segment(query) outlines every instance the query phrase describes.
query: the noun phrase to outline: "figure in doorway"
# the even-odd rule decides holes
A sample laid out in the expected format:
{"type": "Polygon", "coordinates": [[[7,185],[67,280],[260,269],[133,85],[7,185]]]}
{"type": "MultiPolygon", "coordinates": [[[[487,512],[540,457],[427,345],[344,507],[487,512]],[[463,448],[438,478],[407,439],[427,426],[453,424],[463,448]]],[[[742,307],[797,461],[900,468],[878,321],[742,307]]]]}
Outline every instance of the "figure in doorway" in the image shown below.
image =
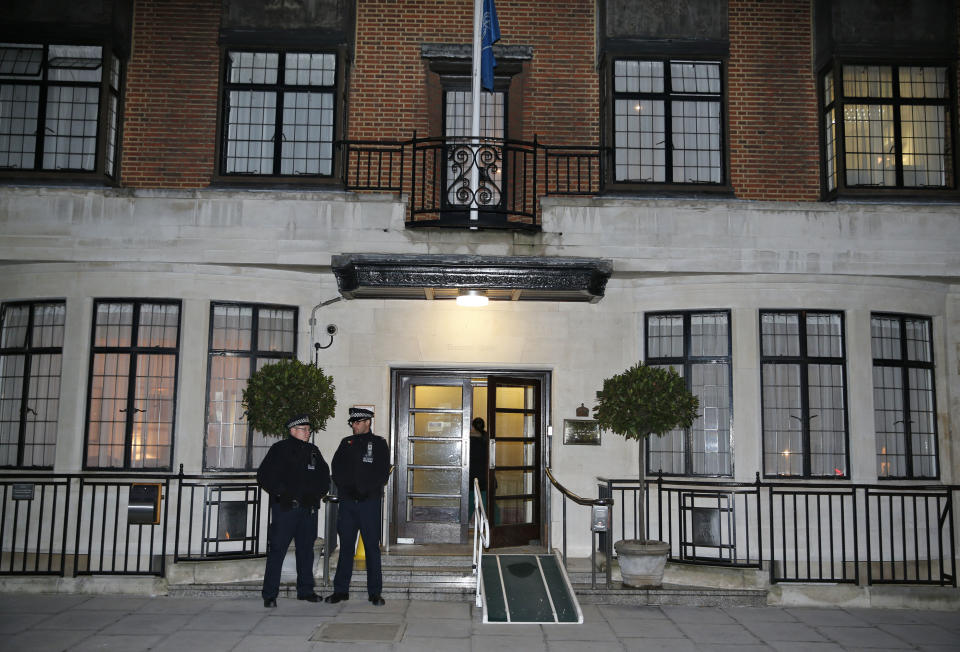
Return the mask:
{"type": "Polygon", "coordinates": [[[314,592],[313,564],[314,560],[314,543],[317,536],[319,503],[328,491],[330,484],[329,468],[318,448],[308,440],[312,434],[309,415],[300,415],[290,419],[286,424],[290,437],[272,445],[258,469],[257,476],[258,483],[270,496],[271,520],[268,531],[269,547],[262,588],[263,607],[275,609],[280,584],[282,564],[291,540],[295,542],[297,581],[297,599],[317,603],[323,599],[314,592]]]}
{"type": "Polygon", "coordinates": [[[338,491],[339,501],[337,528],[340,549],[334,583],[334,593],[326,598],[327,603],[336,603],[349,599],[349,587],[352,576],[355,546],[358,530],[364,541],[367,570],[367,588],[369,601],[378,606],[386,604],[382,597],[382,579],[380,549],[381,519],[381,500],[384,487],[389,477],[390,455],[387,441],[371,432],[372,410],[361,408],[351,408],[348,422],[354,434],[341,440],[332,462],[333,479],[338,491]]]}
{"type": "Polygon", "coordinates": [[[487,493],[487,481],[489,461],[489,440],[485,425],[484,419],[477,417],[471,421],[469,457],[470,499],[469,506],[470,518],[472,524],[475,502],[475,479],[479,485],[481,503],[486,507],[487,493]]]}

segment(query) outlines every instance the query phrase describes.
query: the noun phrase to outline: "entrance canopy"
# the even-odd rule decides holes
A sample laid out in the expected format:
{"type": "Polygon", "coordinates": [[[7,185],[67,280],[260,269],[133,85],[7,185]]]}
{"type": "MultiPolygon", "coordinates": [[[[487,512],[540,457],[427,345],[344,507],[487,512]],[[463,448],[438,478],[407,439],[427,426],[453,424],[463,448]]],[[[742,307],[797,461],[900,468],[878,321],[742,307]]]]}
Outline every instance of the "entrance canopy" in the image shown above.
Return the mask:
{"type": "Polygon", "coordinates": [[[612,264],[610,260],[583,258],[452,255],[345,254],[333,256],[332,265],[340,292],[345,298],[408,299],[455,299],[461,291],[474,290],[482,292],[489,300],[530,301],[597,302],[603,297],[606,283],[612,273],[612,264]]]}

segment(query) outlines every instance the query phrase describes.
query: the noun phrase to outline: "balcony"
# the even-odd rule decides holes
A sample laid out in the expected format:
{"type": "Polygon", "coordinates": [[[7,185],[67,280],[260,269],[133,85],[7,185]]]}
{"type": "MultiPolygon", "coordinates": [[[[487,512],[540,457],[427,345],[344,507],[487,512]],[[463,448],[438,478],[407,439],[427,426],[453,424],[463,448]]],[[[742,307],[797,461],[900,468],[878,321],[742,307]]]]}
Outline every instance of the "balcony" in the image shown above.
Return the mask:
{"type": "Polygon", "coordinates": [[[343,187],[353,191],[405,193],[409,199],[406,228],[431,227],[501,229],[536,232],[541,229],[540,198],[547,196],[594,195],[600,192],[602,173],[600,147],[550,146],[537,142],[505,139],[417,138],[402,141],[341,141],[343,187]]]}

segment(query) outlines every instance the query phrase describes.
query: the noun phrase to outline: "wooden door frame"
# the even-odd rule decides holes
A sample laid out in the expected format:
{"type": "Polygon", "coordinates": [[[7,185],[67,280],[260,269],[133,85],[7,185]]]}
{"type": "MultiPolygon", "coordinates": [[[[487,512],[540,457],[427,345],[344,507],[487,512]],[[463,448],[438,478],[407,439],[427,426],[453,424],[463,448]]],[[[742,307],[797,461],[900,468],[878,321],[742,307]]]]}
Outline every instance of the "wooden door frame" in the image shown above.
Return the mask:
{"type": "MultiPolygon", "coordinates": [[[[545,368],[517,368],[493,366],[461,367],[432,366],[428,367],[398,366],[390,368],[390,415],[389,442],[394,453],[393,458],[399,462],[398,438],[400,416],[399,411],[400,402],[397,393],[402,385],[401,378],[405,376],[435,377],[458,376],[470,378],[494,376],[532,378],[540,381],[541,419],[540,427],[541,443],[539,452],[540,464],[540,476],[537,480],[540,492],[540,541],[547,546],[550,539],[550,521],[551,517],[550,484],[543,470],[549,466],[551,417],[552,411],[552,370],[545,368]]],[[[387,546],[397,542],[399,517],[398,492],[394,489],[401,480],[398,463],[393,473],[387,495],[390,518],[387,546]]]]}

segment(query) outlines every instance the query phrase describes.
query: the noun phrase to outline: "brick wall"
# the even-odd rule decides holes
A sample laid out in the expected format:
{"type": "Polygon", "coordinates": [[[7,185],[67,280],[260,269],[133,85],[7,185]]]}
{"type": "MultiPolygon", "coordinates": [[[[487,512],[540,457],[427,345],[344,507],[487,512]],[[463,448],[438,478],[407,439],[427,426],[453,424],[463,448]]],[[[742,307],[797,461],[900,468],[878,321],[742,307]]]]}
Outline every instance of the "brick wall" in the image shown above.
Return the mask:
{"type": "Polygon", "coordinates": [[[216,120],[218,97],[218,50],[217,39],[220,17],[220,0],[137,0],[134,9],[133,44],[127,79],[121,179],[122,184],[131,187],[170,188],[195,188],[209,185],[214,168],[216,120]]]}
{"type": "MultiPolygon", "coordinates": [[[[421,43],[472,43],[472,2],[443,0],[407,2],[365,0],[357,3],[357,32],[356,57],[351,78],[349,117],[351,138],[409,138],[415,129],[421,136],[437,129],[431,123],[431,103],[426,71],[420,50],[421,43]]],[[[598,81],[595,69],[596,54],[594,1],[588,0],[560,0],[547,3],[531,0],[500,0],[496,3],[502,36],[500,44],[533,46],[533,60],[524,83],[522,139],[532,139],[535,133],[546,144],[596,144],[599,138],[598,81]]]]}
{"type": "Polygon", "coordinates": [[[738,198],[755,200],[816,201],[820,195],[816,85],[812,62],[812,3],[789,0],[729,0],[730,61],[728,82],[731,180],[738,198]]]}

